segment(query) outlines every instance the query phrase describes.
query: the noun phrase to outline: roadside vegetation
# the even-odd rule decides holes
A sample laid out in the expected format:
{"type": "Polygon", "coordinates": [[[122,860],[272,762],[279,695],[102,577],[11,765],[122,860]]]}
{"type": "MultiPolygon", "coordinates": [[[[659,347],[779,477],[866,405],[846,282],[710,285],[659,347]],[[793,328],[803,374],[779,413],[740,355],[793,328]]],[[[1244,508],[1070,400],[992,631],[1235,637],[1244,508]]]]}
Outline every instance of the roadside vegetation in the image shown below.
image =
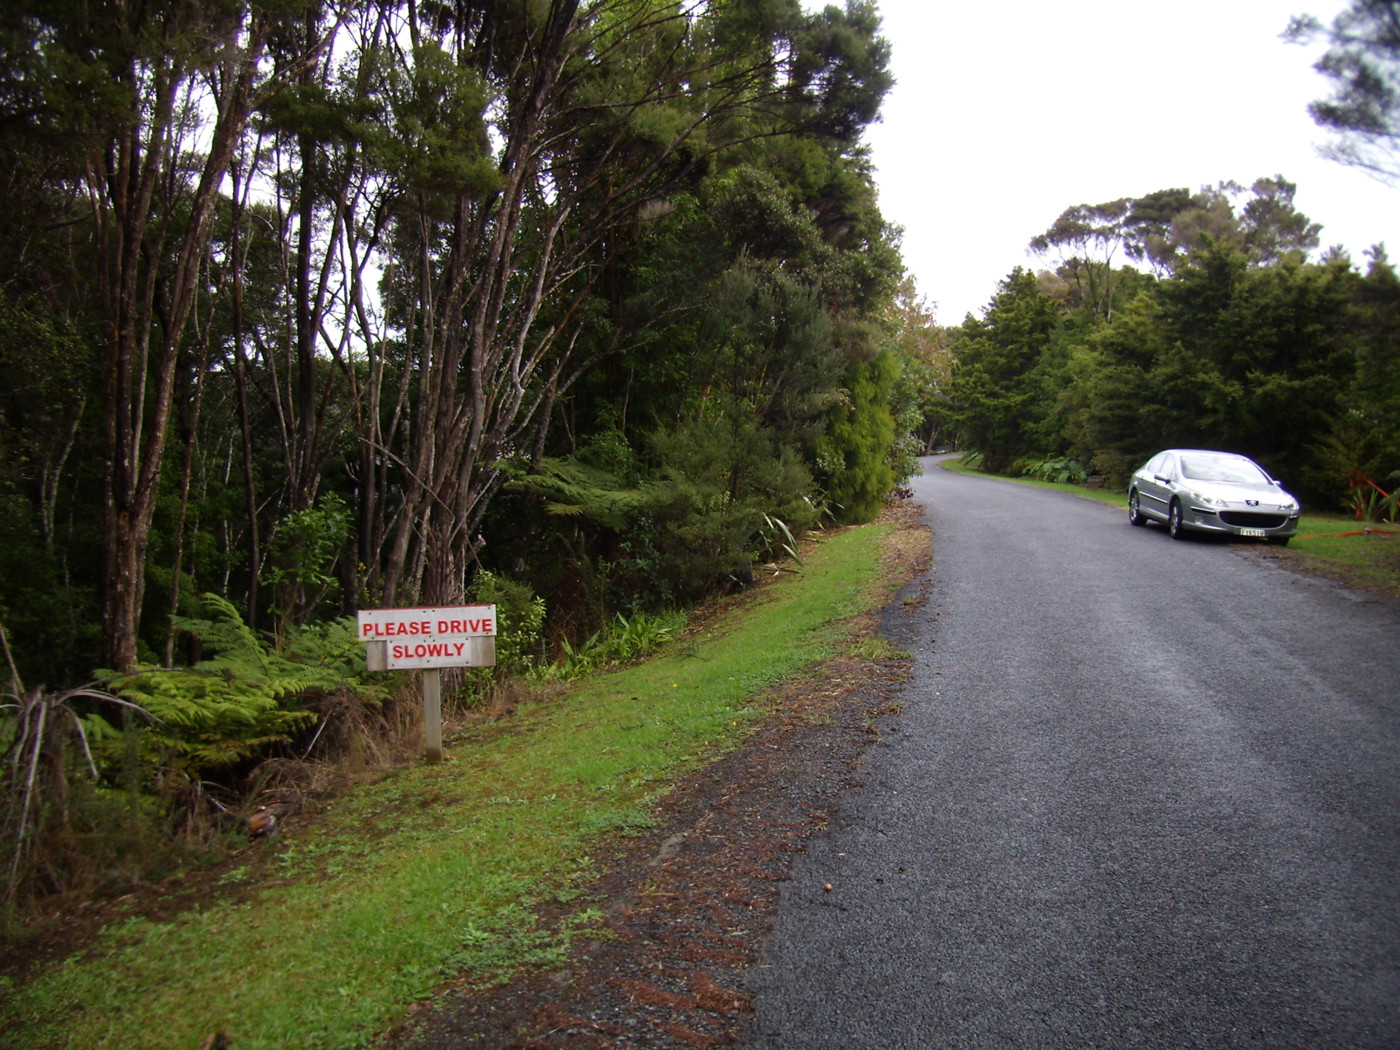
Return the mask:
{"type": "Polygon", "coordinates": [[[368,674],[347,619],[360,609],[495,603],[501,628],[496,669],[455,675],[453,701],[476,712],[505,707],[521,679],[564,683],[661,643],[696,603],[744,589],[811,530],[873,521],[924,445],[925,407],[947,365],[881,212],[864,138],[892,81],[876,8],[864,2],[809,11],[793,0],[756,5],[609,0],[428,6],[391,0],[62,5],[16,0],[0,19],[0,156],[7,179],[0,295],[0,842],[6,927],[191,869],[324,794],[342,767],[392,768],[413,735],[414,702],[388,679],[368,674]]]}
{"type": "Polygon", "coordinates": [[[183,902],[175,890],[166,917],[116,909],[102,933],[79,954],[4,987],[0,1023],[10,1044],[36,1047],[195,1046],[220,1031],[239,1047],[358,1046],[453,974],[492,981],[526,965],[546,965],[599,917],[582,889],[595,873],[590,855],[606,837],[650,826],[653,806],[678,776],[738,745],[767,711],[764,690],[841,648],[848,620],[889,596],[878,585],[881,525],[828,533],[806,553],[801,571],[776,574],[746,598],[722,605],[644,662],[596,672],[572,685],[518,694],[522,702],[508,718],[458,720],[448,740],[448,761],[434,766],[416,764],[353,788],[313,821],[303,822],[222,864],[213,890],[183,902]],[[563,917],[541,926],[536,912],[546,904],[563,917]]]}

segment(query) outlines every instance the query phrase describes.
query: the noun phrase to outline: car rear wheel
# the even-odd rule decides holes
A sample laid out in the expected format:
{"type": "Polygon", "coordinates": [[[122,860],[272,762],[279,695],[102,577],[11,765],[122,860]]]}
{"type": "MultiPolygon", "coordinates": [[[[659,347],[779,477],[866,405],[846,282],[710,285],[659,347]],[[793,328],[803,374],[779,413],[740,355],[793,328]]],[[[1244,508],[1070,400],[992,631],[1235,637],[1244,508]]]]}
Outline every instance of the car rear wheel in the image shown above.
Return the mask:
{"type": "Polygon", "coordinates": [[[1180,502],[1174,499],[1170,504],[1168,516],[1168,527],[1169,533],[1173,539],[1182,540],[1186,538],[1186,532],[1183,521],[1183,512],[1180,502]]]}
{"type": "Polygon", "coordinates": [[[1142,526],[1146,524],[1146,519],[1141,512],[1139,494],[1135,489],[1130,493],[1128,512],[1129,523],[1134,526],[1142,526]]]}

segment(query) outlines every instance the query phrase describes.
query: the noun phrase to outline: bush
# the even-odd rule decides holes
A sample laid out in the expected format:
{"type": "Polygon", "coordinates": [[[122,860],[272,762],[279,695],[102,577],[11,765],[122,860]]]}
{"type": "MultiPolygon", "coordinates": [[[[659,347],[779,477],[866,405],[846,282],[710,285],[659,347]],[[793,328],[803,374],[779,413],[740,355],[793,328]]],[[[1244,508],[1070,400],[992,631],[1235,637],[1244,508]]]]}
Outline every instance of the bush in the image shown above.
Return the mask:
{"type": "Polygon", "coordinates": [[[684,626],[685,618],[681,613],[654,615],[640,612],[629,618],[618,613],[615,619],[576,648],[567,642],[563,642],[563,657],[552,673],[565,680],[579,678],[601,667],[626,664],[646,657],[657,651],[684,626]]]}
{"type": "Polygon", "coordinates": [[[496,673],[524,675],[533,670],[543,652],[543,626],[546,614],[546,604],[543,598],[536,596],[528,584],[511,580],[488,570],[483,570],[477,575],[472,588],[473,600],[483,604],[493,604],[496,608],[496,673]]]}
{"type": "Polygon", "coordinates": [[[308,708],[310,701],[338,691],[374,695],[378,690],[364,678],[364,647],[357,642],[354,621],[344,620],[291,630],[283,650],[265,644],[227,600],[211,594],[204,598],[213,618],[173,618],[175,629],[191,634],[211,656],[188,668],[143,668],[133,674],[112,679],[113,690],[159,719],[162,726],[147,730],[147,747],[159,765],[173,767],[194,777],[264,755],[272,746],[289,742],[295,733],[317,722],[317,715],[308,708]]]}
{"type": "Polygon", "coordinates": [[[1064,484],[1082,484],[1087,480],[1088,472],[1078,461],[1064,457],[1057,457],[1052,459],[1030,462],[1019,459],[1013,466],[1013,471],[1027,477],[1043,481],[1064,484]]]}

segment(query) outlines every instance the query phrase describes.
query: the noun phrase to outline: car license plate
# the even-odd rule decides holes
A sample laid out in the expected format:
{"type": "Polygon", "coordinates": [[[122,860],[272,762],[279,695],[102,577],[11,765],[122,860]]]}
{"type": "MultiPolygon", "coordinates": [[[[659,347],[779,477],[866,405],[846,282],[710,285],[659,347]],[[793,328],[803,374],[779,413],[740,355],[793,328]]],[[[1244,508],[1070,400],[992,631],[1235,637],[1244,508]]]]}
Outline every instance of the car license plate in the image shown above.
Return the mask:
{"type": "Polygon", "coordinates": [[[1255,538],[1263,538],[1267,536],[1267,530],[1259,528],[1241,528],[1240,535],[1244,537],[1255,538]]]}

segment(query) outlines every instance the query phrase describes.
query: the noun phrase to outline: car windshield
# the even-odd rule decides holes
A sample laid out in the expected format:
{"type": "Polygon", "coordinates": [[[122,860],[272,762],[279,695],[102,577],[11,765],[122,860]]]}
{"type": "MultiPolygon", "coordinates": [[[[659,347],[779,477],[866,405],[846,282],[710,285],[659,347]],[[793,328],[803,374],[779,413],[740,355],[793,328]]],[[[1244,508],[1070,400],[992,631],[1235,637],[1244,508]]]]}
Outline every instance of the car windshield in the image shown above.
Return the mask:
{"type": "Polygon", "coordinates": [[[1241,458],[1195,454],[1181,456],[1181,475],[1192,480],[1241,484],[1270,484],[1270,478],[1251,461],[1241,458]]]}

